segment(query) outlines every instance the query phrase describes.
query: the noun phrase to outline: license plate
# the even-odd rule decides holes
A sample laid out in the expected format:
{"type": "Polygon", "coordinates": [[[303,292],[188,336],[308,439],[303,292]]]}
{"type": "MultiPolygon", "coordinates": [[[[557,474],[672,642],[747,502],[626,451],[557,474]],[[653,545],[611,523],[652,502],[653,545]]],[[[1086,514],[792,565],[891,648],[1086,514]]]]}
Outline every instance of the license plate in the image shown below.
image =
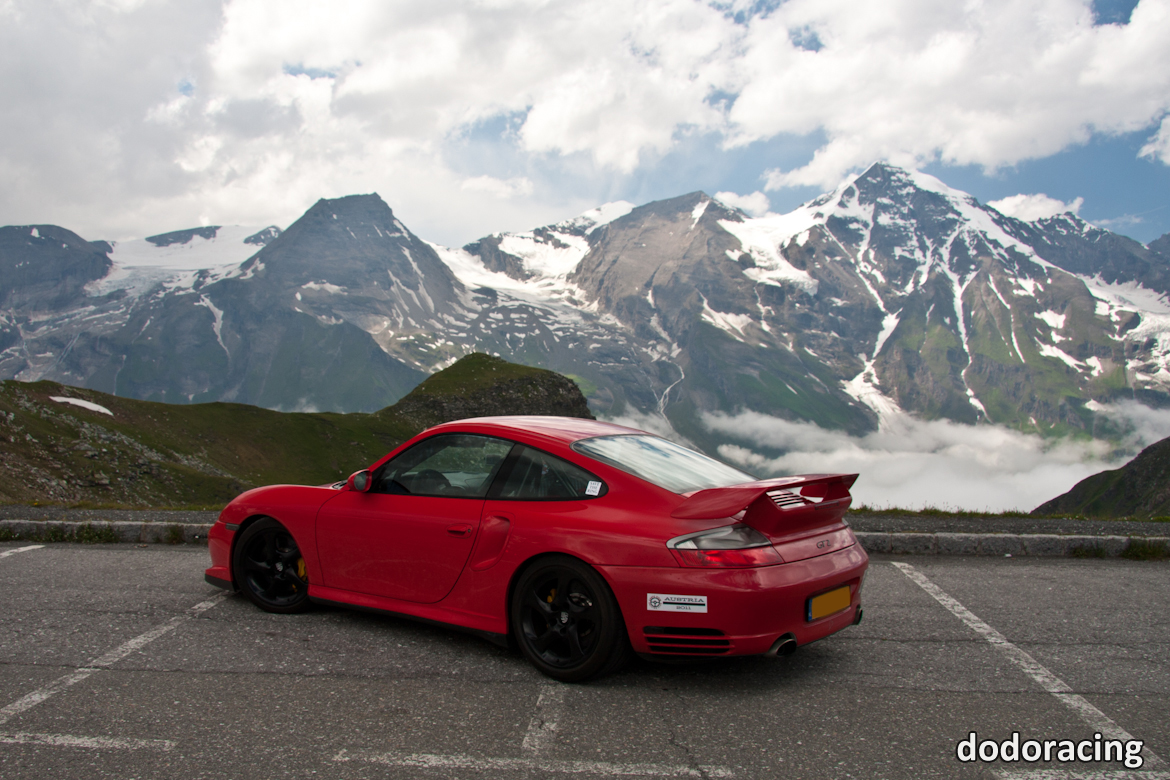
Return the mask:
{"type": "Polygon", "coordinates": [[[807,612],[810,621],[834,614],[848,608],[851,602],[850,586],[844,586],[834,590],[814,597],[809,600],[807,612]]]}

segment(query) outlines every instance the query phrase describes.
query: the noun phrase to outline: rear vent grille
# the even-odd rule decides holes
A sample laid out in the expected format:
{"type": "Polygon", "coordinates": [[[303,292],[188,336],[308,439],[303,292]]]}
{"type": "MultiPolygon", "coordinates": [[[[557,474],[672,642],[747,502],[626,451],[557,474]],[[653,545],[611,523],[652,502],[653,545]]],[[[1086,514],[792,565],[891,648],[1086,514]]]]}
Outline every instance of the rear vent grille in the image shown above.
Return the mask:
{"type": "Polygon", "coordinates": [[[796,506],[802,506],[813,503],[797,494],[787,490],[778,490],[772,491],[767,494],[778,508],[783,509],[796,506]]]}
{"type": "Polygon", "coordinates": [[[644,635],[652,653],[680,655],[712,655],[725,654],[730,650],[731,644],[722,631],[715,629],[650,626],[645,626],[644,635]]]}

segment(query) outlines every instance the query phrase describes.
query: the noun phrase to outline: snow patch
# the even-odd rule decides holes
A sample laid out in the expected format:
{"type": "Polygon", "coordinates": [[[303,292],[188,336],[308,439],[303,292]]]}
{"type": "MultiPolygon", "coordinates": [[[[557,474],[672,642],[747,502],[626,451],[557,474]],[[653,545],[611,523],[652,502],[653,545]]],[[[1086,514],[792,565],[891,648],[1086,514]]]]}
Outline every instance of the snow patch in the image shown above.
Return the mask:
{"type": "Polygon", "coordinates": [[[692,211],[692,222],[691,229],[693,230],[704,213],[710,201],[708,200],[701,200],[694,208],[692,211]]]}
{"type": "MultiPolygon", "coordinates": [[[[1092,295],[1108,307],[1135,310],[1143,313],[1158,314],[1170,314],[1170,302],[1165,294],[1143,287],[1138,282],[1116,283],[1106,283],[1098,277],[1078,276],[1085,284],[1092,295]]],[[[1101,308],[1098,304],[1097,313],[1102,314],[1101,308]]]]}
{"type": "Polygon", "coordinates": [[[876,359],[882,348],[887,340],[899,323],[900,317],[900,311],[895,313],[888,313],[883,319],[882,327],[876,342],[872,357],[876,359]]]}
{"type": "Polygon", "coordinates": [[[504,234],[500,242],[500,249],[521,259],[524,269],[540,277],[564,277],[573,272],[589,249],[588,241],[582,237],[554,232],[550,234],[560,246],[555,243],[538,239],[533,233],[504,234]]]}
{"type": "Polygon", "coordinates": [[[871,409],[879,416],[879,430],[884,430],[888,427],[891,420],[904,413],[895,400],[891,399],[881,392],[876,383],[876,372],[874,368],[874,360],[866,360],[864,369],[855,377],[847,382],[842,382],[844,392],[871,409]]]}
{"type": "MultiPolygon", "coordinates": [[[[346,294],[347,290],[345,288],[322,281],[323,282],[309,282],[301,286],[301,289],[318,290],[322,290],[332,294],[346,294]]],[[[301,299],[298,292],[298,300],[301,299]]]]}
{"type": "Polygon", "coordinates": [[[586,228],[586,234],[591,233],[598,228],[607,224],[628,214],[635,208],[635,204],[625,201],[614,201],[584,212],[579,216],[564,223],[567,227],[586,228]]]}
{"type": "Polygon", "coordinates": [[[719,221],[720,226],[739,240],[742,247],[754,260],[756,267],[743,270],[744,275],[758,282],[781,286],[785,283],[791,284],[812,295],[817,294],[818,282],[808,273],[793,266],[783,256],[781,247],[798,234],[817,224],[818,220],[805,206],[785,215],[774,215],[737,222],[723,220],[719,221]]]}
{"type": "Polygon", "coordinates": [[[1083,363],[1077,360],[1055,346],[1048,345],[1038,341],[1037,345],[1042,356],[1057,358],[1071,367],[1078,370],[1083,370],[1083,363]]]}
{"type": "Polygon", "coordinates": [[[98,404],[81,399],[66,397],[61,397],[53,396],[49,398],[56,402],[70,404],[92,411],[106,414],[112,417],[113,413],[107,408],[98,404]]]}
{"type": "Polygon", "coordinates": [[[749,315],[719,312],[710,307],[706,298],[700,293],[703,304],[703,310],[701,316],[701,320],[712,324],[728,333],[737,340],[744,342],[745,328],[754,321],[749,315]]]}
{"type": "Polygon", "coordinates": [[[218,229],[215,236],[209,240],[195,234],[188,242],[159,247],[144,239],[113,242],[113,250],[110,256],[115,265],[130,268],[163,268],[174,271],[203,270],[225,265],[242,263],[256,253],[261,248],[253,244],[245,244],[244,240],[263,229],[258,227],[226,226],[218,229]]]}
{"type": "MultiPolygon", "coordinates": [[[[230,354],[222,338],[223,311],[216,307],[206,295],[202,295],[196,305],[206,306],[212,313],[214,318],[213,329],[218,342],[230,359],[230,354]]],[[[299,292],[296,299],[300,300],[299,292]]]]}
{"type": "Polygon", "coordinates": [[[1051,328],[1055,330],[1063,330],[1066,320],[1066,315],[1061,314],[1048,310],[1034,315],[1039,319],[1045,322],[1051,328]]]}

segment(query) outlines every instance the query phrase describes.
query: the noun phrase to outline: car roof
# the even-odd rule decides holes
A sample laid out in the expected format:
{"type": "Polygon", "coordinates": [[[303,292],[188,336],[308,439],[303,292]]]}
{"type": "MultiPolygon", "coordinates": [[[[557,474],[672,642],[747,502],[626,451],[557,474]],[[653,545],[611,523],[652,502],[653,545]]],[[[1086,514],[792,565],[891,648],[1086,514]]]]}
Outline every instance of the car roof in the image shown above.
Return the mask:
{"type": "Polygon", "coordinates": [[[427,433],[435,433],[451,429],[457,429],[502,435],[518,433],[558,442],[567,445],[584,438],[608,435],[645,434],[640,430],[602,421],[571,417],[533,416],[503,416],[472,418],[444,423],[428,429],[427,433]]]}

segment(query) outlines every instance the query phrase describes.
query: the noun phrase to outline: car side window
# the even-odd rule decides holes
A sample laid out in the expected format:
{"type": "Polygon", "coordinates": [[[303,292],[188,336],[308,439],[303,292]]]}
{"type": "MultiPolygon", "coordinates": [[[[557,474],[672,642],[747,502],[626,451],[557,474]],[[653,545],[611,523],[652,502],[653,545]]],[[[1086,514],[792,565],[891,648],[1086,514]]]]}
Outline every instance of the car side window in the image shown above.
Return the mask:
{"type": "Polygon", "coordinates": [[[481,498],[485,496],[497,472],[514,445],[509,441],[487,436],[467,434],[442,434],[425,439],[386,463],[374,472],[371,492],[383,493],[471,498],[481,498]]]}
{"type": "Polygon", "coordinates": [[[600,479],[581,468],[562,459],[527,446],[517,445],[517,452],[513,453],[514,462],[503,483],[492,491],[492,498],[519,500],[543,500],[586,499],[604,495],[606,487],[600,479]]]}

